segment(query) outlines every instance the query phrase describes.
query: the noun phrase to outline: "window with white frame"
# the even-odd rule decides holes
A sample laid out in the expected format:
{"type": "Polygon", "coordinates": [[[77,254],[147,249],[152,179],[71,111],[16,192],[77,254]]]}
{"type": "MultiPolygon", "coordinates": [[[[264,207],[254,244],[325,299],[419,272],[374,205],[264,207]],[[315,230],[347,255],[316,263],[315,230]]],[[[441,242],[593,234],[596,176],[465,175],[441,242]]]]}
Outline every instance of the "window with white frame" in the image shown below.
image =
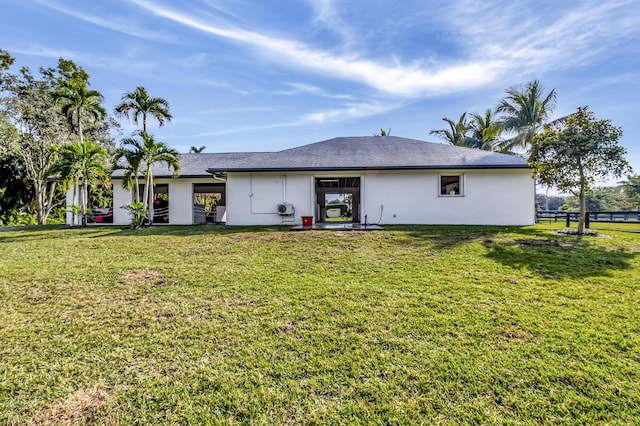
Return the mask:
{"type": "Polygon", "coordinates": [[[440,187],[439,194],[441,196],[459,196],[463,195],[463,175],[440,175],[439,180],[440,187]]]}

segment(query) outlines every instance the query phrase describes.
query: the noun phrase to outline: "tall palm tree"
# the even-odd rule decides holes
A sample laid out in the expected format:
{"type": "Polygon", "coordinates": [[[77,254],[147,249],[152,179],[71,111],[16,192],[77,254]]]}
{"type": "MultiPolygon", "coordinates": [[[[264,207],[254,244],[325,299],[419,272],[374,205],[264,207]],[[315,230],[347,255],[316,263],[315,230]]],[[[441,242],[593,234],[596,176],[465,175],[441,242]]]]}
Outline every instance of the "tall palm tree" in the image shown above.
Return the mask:
{"type": "MultiPolygon", "coordinates": [[[[54,174],[61,176],[62,180],[73,187],[73,204],[77,206],[77,195],[76,188],[80,188],[80,213],[82,221],[82,226],[85,227],[87,222],[86,218],[89,193],[89,185],[100,179],[107,179],[109,172],[107,165],[108,155],[105,149],[98,145],[90,141],[78,141],[58,148],[59,158],[58,162],[54,165],[52,170],[54,174]]],[[[72,219],[72,225],[75,221],[75,212],[73,221],[72,219]]]]}
{"type": "Polygon", "coordinates": [[[503,130],[502,123],[496,120],[494,113],[491,109],[487,109],[483,115],[475,113],[470,115],[472,118],[469,124],[471,132],[471,137],[474,141],[473,144],[483,150],[494,151],[498,148],[499,143],[499,139],[503,130]]]}
{"type": "MultiPolygon", "coordinates": [[[[165,142],[155,141],[153,136],[143,131],[138,133],[140,139],[133,137],[122,140],[122,147],[116,151],[116,155],[121,154],[116,160],[125,159],[131,165],[137,165],[138,170],[143,170],[143,174],[145,181],[145,190],[143,196],[143,205],[146,209],[149,222],[151,225],[153,221],[154,181],[152,169],[154,164],[163,162],[176,173],[180,170],[180,163],[179,159],[180,155],[176,150],[171,148],[165,142]]],[[[124,180],[133,178],[136,182],[138,173],[135,167],[130,167],[129,169],[125,168],[125,175],[128,171],[129,175],[124,180]]],[[[134,190],[138,193],[139,184],[137,184],[138,188],[134,190]]]]}
{"type": "Polygon", "coordinates": [[[505,147],[510,148],[519,147],[526,150],[531,144],[533,140],[533,136],[541,131],[547,122],[555,107],[556,103],[556,94],[555,89],[551,90],[548,94],[544,95],[544,89],[538,80],[533,80],[523,88],[518,89],[514,87],[507,89],[507,95],[499,104],[496,111],[502,114],[503,125],[505,130],[516,132],[516,136],[507,141],[505,147]]]}
{"type": "Polygon", "coordinates": [[[126,92],[121,98],[121,103],[115,107],[115,114],[121,117],[133,118],[134,123],[138,124],[141,116],[142,120],[142,131],[147,132],[147,117],[150,116],[156,119],[161,127],[165,122],[171,121],[172,117],[169,111],[169,103],[163,98],[150,97],[144,87],[139,86],[132,92],[126,92]]]}
{"type": "Polygon", "coordinates": [[[449,124],[449,129],[430,130],[430,133],[435,135],[446,141],[452,145],[468,147],[476,147],[469,137],[468,134],[471,128],[470,124],[467,120],[465,111],[456,122],[446,117],[442,119],[449,124]]]}
{"type": "Polygon", "coordinates": [[[85,116],[97,121],[103,120],[106,116],[106,111],[101,105],[104,99],[103,95],[98,91],[88,89],[86,82],[75,80],[62,80],[54,96],[57,101],[62,105],[62,112],[66,116],[71,132],[78,135],[80,142],[84,142],[82,122],[85,116]]]}

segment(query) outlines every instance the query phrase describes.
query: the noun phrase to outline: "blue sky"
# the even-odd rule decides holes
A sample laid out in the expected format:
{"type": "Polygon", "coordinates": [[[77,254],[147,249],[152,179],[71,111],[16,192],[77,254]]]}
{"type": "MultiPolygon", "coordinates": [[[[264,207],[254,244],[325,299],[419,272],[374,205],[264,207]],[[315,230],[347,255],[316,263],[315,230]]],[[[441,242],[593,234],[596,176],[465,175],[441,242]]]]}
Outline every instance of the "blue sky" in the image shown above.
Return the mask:
{"type": "MultiPolygon", "coordinates": [[[[206,152],[278,150],[339,136],[369,135],[390,128],[392,135],[434,141],[428,131],[445,127],[442,117],[458,118],[463,111],[480,112],[497,104],[506,89],[538,78],[547,89],[555,88],[559,97],[555,117],[575,111],[578,106],[588,105],[598,118],[608,118],[625,132],[621,141],[636,172],[640,171],[640,0],[538,0],[528,1],[322,0],[197,0],[189,1],[149,0],[4,0],[0,30],[0,46],[16,57],[18,66],[55,66],[59,56],[73,60],[91,75],[91,87],[104,93],[106,107],[112,111],[123,93],[144,85],[151,95],[168,99],[175,120],[163,127],[152,126],[149,131],[183,153],[191,146],[206,145],[206,152]]],[[[128,136],[135,128],[132,123],[123,122],[123,135],[128,136]]]]}

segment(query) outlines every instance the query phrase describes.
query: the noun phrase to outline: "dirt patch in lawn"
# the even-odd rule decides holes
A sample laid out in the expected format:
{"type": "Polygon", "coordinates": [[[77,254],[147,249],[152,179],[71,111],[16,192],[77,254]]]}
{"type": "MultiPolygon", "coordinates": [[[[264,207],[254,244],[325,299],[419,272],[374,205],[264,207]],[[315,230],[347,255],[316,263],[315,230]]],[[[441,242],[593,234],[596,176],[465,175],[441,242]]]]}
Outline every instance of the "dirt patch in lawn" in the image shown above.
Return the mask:
{"type": "Polygon", "coordinates": [[[517,241],[517,243],[522,246],[545,246],[566,247],[572,247],[573,245],[571,242],[554,240],[544,239],[522,239],[517,241]]]}
{"type": "Polygon", "coordinates": [[[512,342],[524,342],[528,341],[530,337],[526,331],[518,329],[517,327],[507,327],[500,332],[500,337],[505,340],[512,342]]]}
{"type": "Polygon", "coordinates": [[[166,280],[162,275],[155,271],[148,269],[137,269],[135,270],[130,270],[122,273],[119,279],[119,283],[124,284],[140,286],[140,285],[159,286],[173,284],[166,280]]]}
{"type": "Polygon", "coordinates": [[[103,387],[99,386],[95,386],[88,389],[82,389],[68,395],[64,398],[54,402],[34,419],[34,424],[41,425],[73,425],[90,424],[94,416],[98,409],[108,402],[109,395],[103,387]]]}

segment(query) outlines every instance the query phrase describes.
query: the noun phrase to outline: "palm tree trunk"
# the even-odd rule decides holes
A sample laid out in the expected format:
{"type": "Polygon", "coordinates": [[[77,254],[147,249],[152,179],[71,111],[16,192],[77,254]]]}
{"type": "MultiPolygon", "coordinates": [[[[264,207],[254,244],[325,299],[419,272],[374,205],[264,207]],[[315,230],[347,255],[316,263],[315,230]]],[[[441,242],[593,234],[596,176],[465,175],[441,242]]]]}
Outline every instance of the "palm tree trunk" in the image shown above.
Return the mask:
{"type": "MultiPolygon", "coordinates": [[[[145,180],[145,188],[143,196],[143,205],[144,207],[147,212],[147,216],[149,215],[149,207],[148,209],[149,204],[148,177],[146,177],[145,180]]],[[[140,226],[143,224],[144,220],[147,217],[142,217],[141,219],[140,217],[140,223],[137,225],[140,226]]]]}
{"type": "Polygon", "coordinates": [[[134,179],[134,192],[135,190],[134,198],[136,202],[140,202],[140,184],[138,175],[138,171],[136,169],[136,175],[134,179]]]}
{"type": "Polygon", "coordinates": [[[148,211],[149,217],[149,225],[153,225],[154,211],[154,203],[155,201],[153,185],[153,179],[151,170],[149,170],[148,177],[149,202],[149,207],[148,211]]]}
{"type": "Polygon", "coordinates": [[[83,135],[81,119],[81,108],[78,108],[77,113],[78,131],[79,139],[82,144],[83,141],[83,135]]]}
{"type": "Polygon", "coordinates": [[[71,227],[73,227],[74,226],[77,219],[77,215],[76,213],[75,206],[77,205],[78,197],[78,181],[74,180],[73,180],[72,184],[73,188],[72,198],[71,215],[71,227]]]}
{"type": "Polygon", "coordinates": [[[88,183],[85,178],[83,182],[82,187],[82,196],[81,215],[82,225],[81,225],[83,228],[87,226],[87,215],[88,193],[88,183]]]}

